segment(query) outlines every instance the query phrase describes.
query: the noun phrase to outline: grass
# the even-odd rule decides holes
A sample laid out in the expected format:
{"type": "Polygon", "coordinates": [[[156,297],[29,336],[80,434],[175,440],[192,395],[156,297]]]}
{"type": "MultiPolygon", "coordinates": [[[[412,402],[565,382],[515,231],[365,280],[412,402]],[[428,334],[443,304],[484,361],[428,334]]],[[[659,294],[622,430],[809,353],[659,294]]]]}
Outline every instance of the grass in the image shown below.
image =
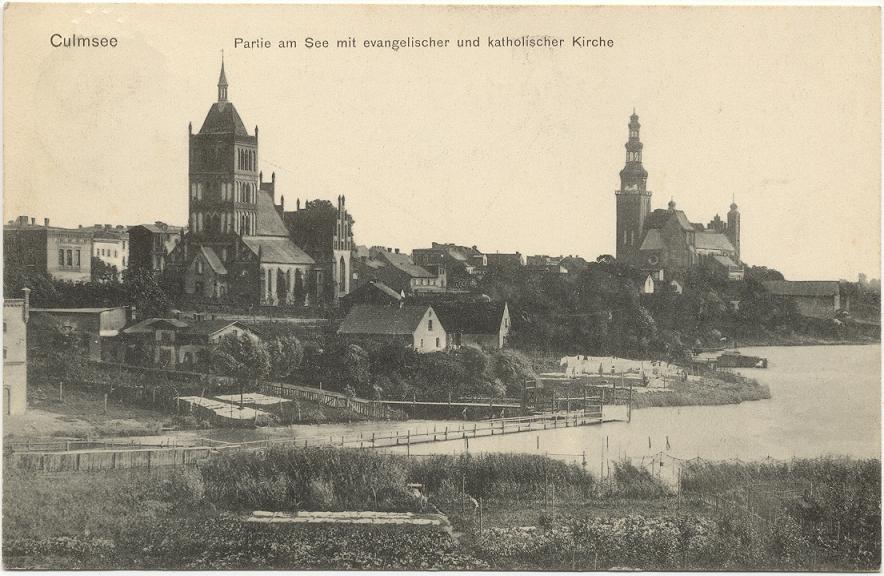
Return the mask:
{"type": "Polygon", "coordinates": [[[727,373],[723,373],[716,378],[704,377],[698,380],[678,381],[672,383],[669,391],[650,391],[633,395],[633,408],[684,406],[738,404],[747,401],[763,400],[771,398],[769,387],[752,379],[737,377],[727,373]]]}
{"type": "Polygon", "coordinates": [[[685,469],[681,499],[642,469],[623,463],[602,483],[578,467],[536,456],[498,455],[420,459],[361,450],[279,449],[219,456],[198,468],[36,475],[4,468],[3,549],[6,568],[79,569],[482,569],[607,570],[618,568],[670,570],[875,570],[880,564],[880,462],[831,459],[797,460],[789,464],[711,464],[685,469]],[[253,509],[297,510],[412,509],[435,505],[448,515],[457,538],[437,527],[246,524],[241,515],[253,509]],[[698,499],[703,493],[731,494],[762,484],[781,496],[781,514],[763,522],[739,508],[713,509],[698,499]],[[459,497],[461,480],[467,476],[467,493],[482,500],[482,517],[459,497]],[[429,502],[411,496],[404,486],[411,481],[426,484],[429,502]],[[792,490],[796,482],[813,482],[813,495],[792,490]]]}

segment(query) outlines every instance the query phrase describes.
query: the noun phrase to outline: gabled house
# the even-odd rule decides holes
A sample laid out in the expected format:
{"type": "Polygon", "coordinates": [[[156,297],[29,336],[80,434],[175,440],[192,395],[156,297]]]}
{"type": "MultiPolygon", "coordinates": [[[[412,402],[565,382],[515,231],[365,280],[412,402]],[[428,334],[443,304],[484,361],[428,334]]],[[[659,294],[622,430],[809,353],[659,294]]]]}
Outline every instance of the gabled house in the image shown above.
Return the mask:
{"type": "Polygon", "coordinates": [[[398,306],[404,299],[404,294],[397,292],[380,281],[371,280],[340,299],[342,309],[346,312],[355,305],[360,304],[367,304],[389,306],[398,306]]]}
{"type": "Polygon", "coordinates": [[[834,318],[837,312],[842,306],[840,295],[840,285],[838,281],[769,281],[761,282],[766,290],[778,299],[794,301],[800,314],[809,317],[825,319],[834,318]]]}
{"type": "Polygon", "coordinates": [[[202,353],[219,344],[222,339],[228,336],[246,336],[257,342],[261,340],[260,335],[239,322],[232,320],[220,320],[188,321],[171,318],[149,318],[123,330],[123,334],[127,348],[127,362],[136,364],[149,363],[168,368],[192,368],[200,361],[202,353]]]}
{"type": "Polygon", "coordinates": [[[354,305],[343,320],[337,332],[340,335],[356,340],[365,339],[384,342],[398,342],[421,353],[443,351],[447,348],[447,333],[442,322],[438,318],[433,307],[425,304],[392,306],[376,305],[354,305]]]}
{"type": "Polygon", "coordinates": [[[506,342],[511,328],[510,315],[507,303],[495,302],[449,302],[434,304],[434,308],[437,312],[440,320],[446,329],[451,347],[470,346],[495,349],[503,348],[506,342]]]}

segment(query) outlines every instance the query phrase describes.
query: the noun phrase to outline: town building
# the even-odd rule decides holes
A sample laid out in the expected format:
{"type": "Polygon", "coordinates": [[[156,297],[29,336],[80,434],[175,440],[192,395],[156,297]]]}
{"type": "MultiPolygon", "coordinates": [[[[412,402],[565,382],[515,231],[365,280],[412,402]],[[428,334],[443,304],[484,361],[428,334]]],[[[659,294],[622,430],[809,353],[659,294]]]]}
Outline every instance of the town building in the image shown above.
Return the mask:
{"type": "Polygon", "coordinates": [[[397,292],[403,292],[407,295],[422,292],[443,292],[446,288],[446,277],[437,275],[414,263],[409,255],[400,252],[398,248],[395,249],[377,246],[373,246],[370,250],[370,258],[384,265],[371,269],[366,268],[361,271],[369,277],[363,277],[364,281],[377,280],[382,282],[397,292]]]}
{"type": "Polygon", "coordinates": [[[265,183],[259,170],[259,127],[250,135],[232,101],[228,101],[228,84],[222,61],[218,85],[218,96],[197,133],[189,126],[189,213],[188,230],[179,246],[170,252],[167,261],[181,283],[185,295],[199,299],[219,300],[244,305],[309,305],[312,299],[320,297],[321,281],[317,276],[318,269],[314,260],[291,240],[282,216],[283,208],[275,203],[276,179],[275,174],[265,183]]]}
{"type": "Polygon", "coordinates": [[[48,218],[44,219],[43,225],[36,224],[35,218],[21,216],[15,220],[9,221],[4,227],[4,265],[9,268],[19,269],[25,272],[45,273],[57,280],[63,280],[78,283],[89,282],[91,278],[91,257],[93,250],[92,233],[88,230],[51,227],[48,218]]]}
{"type": "Polygon", "coordinates": [[[127,307],[97,307],[95,308],[31,308],[31,314],[35,317],[46,314],[58,321],[63,330],[74,332],[82,335],[82,343],[85,348],[88,358],[95,361],[117,361],[122,359],[116,356],[116,350],[113,344],[116,338],[128,322],[127,307]]]}
{"type": "Polygon", "coordinates": [[[564,257],[551,257],[547,255],[535,255],[526,257],[525,270],[530,273],[544,275],[564,275],[569,273],[568,269],[564,263],[564,257]]]}
{"type": "Polygon", "coordinates": [[[405,296],[402,292],[397,292],[385,284],[379,281],[372,280],[339,299],[341,307],[344,313],[357,304],[370,304],[375,305],[398,306],[404,300],[405,296]]]}
{"type": "Polygon", "coordinates": [[[728,279],[739,280],[743,278],[744,270],[740,260],[740,214],[736,203],[731,204],[726,223],[717,216],[706,226],[690,222],[684,212],[676,209],[676,201],[670,200],[667,209],[651,210],[651,191],[647,189],[648,174],[642,163],[643,144],[640,139],[640,126],[638,114],[632,113],[629,124],[629,136],[626,146],[626,163],[620,174],[621,184],[616,193],[616,258],[653,274],[658,281],[690,268],[706,266],[728,279]]]}
{"type": "Polygon", "coordinates": [[[123,335],[126,348],[126,362],[134,364],[151,364],[165,368],[192,369],[202,362],[205,354],[227,337],[247,337],[256,342],[261,341],[261,336],[238,321],[213,319],[214,320],[190,321],[173,318],[148,318],[123,330],[123,335]]]}
{"type": "MultiPolygon", "coordinates": [[[[830,319],[835,317],[842,305],[839,282],[835,281],[766,281],[761,284],[776,298],[794,302],[800,314],[804,316],[823,319],[830,319]]],[[[848,308],[845,302],[844,308],[848,308]]]]}
{"type": "Polygon", "coordinates": [[[447,333],[450,347],[469,346],[490,349],[499,349],[505,346],[511,327],[509,310],[506,302],[440,302],[433,305],[447,333]]]}
{"type": "Polygon", "coordinates": [[[447,334],[443,325],[437,317],[433,307],[425,304],[420,304],[395,306],[377,305],[357,305],[352,308],[342,321],[337,333],[352,340],[369,340],[383,342],[400,343],[421,353],[444,351],[447,347],[447,334]]]}
{"type": "Polygon", "coordinates": [[[439,243],[433,242],[430,248],[421,248],[412,250],[412,259],[414,263],[440,278],[444,278],[447,290],[468,290],[476,288],[487,266],[487,257],[478,250],[476,246],[469,247],[448,243],[439,243]]]}
{"type": "Polygon", "coordinates": [[[514,253],[486,253],[487,269],[487,273],[506,272],[512,272],[520,270],[525,266],[526,262],[524,256],[518,252],[514,253]]]}
{"type": "Polygon", "coordinates": [[[93,248],[92,257],[101,260],[106,266],[116,268],[116,279],[121,279],[123,271],[127,270],[129,255],[129,236],[127,228],[121,225],[101,224],[96,224],[91,227],[81,229],[91,232],[93,241],[93,248]]]}
{"type": "Polygon", "coordinates": [[[180,243],[184,232],[184,228],[170,225],[160,221],[154,223],[138,225],[129,228],[128,233],[129,248],[127,267],[134,270],[146,269],[158,274],[165,270],[166,259],[169,255],[180,243]]]}
{"type": "Polygon", "coordinates": [[[29,319],[29,289],[24,289],[24,297],[20,299],[14,299],[4,298],[3,307],[3,415],[17,415],[26,412],[27,408],[27,326],[29,319]]]}

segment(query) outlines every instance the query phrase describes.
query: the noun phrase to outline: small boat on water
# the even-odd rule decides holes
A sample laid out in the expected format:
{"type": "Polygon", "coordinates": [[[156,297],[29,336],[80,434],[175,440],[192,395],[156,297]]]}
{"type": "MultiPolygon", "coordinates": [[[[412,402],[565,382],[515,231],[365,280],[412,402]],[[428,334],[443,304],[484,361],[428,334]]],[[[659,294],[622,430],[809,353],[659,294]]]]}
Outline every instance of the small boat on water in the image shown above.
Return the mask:
{"type": "Polygon", "coordinates": [[[719,367],[726,368],[768,368],[768,358],[740,354],[738,350],[729,350],[721,353],[718,357],[717,363],[719,367]]]}

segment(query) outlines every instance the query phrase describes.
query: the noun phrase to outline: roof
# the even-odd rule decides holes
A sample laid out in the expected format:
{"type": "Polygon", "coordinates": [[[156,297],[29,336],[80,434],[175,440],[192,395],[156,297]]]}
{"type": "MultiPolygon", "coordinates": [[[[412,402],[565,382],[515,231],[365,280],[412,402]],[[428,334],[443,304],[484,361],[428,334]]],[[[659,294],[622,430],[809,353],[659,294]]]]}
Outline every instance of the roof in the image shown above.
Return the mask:
{"type": "Polygon", "coordinates": [[[226,102],[217,102],[213,104],[209,111],[198,134],[235,134],[239,136],[249,136],[248,132],[243,122],[233,104],[225,101],[226,102]]]}
{"type": "Polygon", "coordinates": [[[677,220],[679,227],[684,230],[693,230],[695,229],[682,210],[656,209],[649,214],[645,221],[645,229],[661,228],[674,216],[677,220]]]}
{"type": "Polygon", "coordinates": [[[458,303],[450,302],[448,303],[438,303],[433,306],[443,326],[447,332],[458,332],[464,334],[499,334],[504,312],[507,306],[506,302],[470,302],[458,303]]]}
{"type": "Polygon", "coordinates": [[[338,333],[345,334],[405,335],[410,335],[414,333],[430,306],[426,305],[408,305],[400,307],[377,305],[356,305],[350,311],[339,326],[338,333]]]}
{"type": "Polygon", "coordinates": [[[232,325],[236,325],[245,330],[249,330],[237,321],[228,319],[217,319],[213,320],[207,320],[191,323],[182,332],[182,334],[200,336],[209,336],[218,332],[232,325]]]}
{"type": "Polygon", "coordinates": [[[172,318],[149,318],[135,324],[123,330],[124,334],[140,334],[151,333],[155,331],[154,324],[163,323],[170,325],[174,328],[183,328],[190,325],[186,322],[172,318]]]}
{"type": "Polygon", "coordinates": [[[114,307],[92,308],[31,308],[30,311],[33,312],[57,313],[80,314],[94,314],[112,310],[122,309],[126,307],[120,306],[114,307]]]}
{"type": "Polygon", "coordinates": [[[256,254],[261,256],[261,263],[294,264],[314,264],[315,262],[311,257],[298,247],[288,237],[258,236],[244,237],[241,240],[256,254]]]}
{"type": "Polygon", "coordinates": [[[206,261],[216,274],[221,275],[226,275],[227,271],[222,262],[213,249],[208,246],[201,246],[200,251],[203,255],[206,261]]]}
{"type": "Polygon", "coordinates": [[[723,234],[716,232],[704,231],[702,232],[697,232],[695,236],[695,246],[697,249],[716,250],[731,252],[736,252],[729,239],[723,234]]]}
{"type": "Polygon", "coordinates": [[[384,252],[384,257],[390,264],[413,278],[431,278],[436,276],[416,264],[415,265],[408,254],[391,252],[384,252]]]}
{"type": "Polygon", "coordinates": [[[176,234],[180,233],[183,227],[167,225],[165,230],[159,226],[155,224],[142,224],[140,225],[136,225],[129,228],[130,231],[135,228],[143,228],[153,233],[159,233],[176,234]]]}
{"type": "Polygon", "coordinates": [[[656,228],[653,228],[648,230],[640,247],[640,250],[661,250],[665,248],[665,244],[660,230],[656,228]]]}
{"type": "Polygon", "coordinates": [[[728,268],[735,267],[739,268],[739,265],[734,262],[730,257],[718,255],[716,255],[712,258],[721,265],[728,268]]]}
{"type": "Polygon", "coordinates": [[[763,286],[770,292],[776,295],[791,296],[833,296],[840,293],[840,286],[838,281],[787,281],[766,281],[762,282],[763,286]]]}
{"type": "Polygon", "coordinates": [[[273,193],[268,190],[261,189],[257,191],[257,212],[256,233],[260,236],[274,236],[289,237],[289,232],[274,204],[273,193]]]}

